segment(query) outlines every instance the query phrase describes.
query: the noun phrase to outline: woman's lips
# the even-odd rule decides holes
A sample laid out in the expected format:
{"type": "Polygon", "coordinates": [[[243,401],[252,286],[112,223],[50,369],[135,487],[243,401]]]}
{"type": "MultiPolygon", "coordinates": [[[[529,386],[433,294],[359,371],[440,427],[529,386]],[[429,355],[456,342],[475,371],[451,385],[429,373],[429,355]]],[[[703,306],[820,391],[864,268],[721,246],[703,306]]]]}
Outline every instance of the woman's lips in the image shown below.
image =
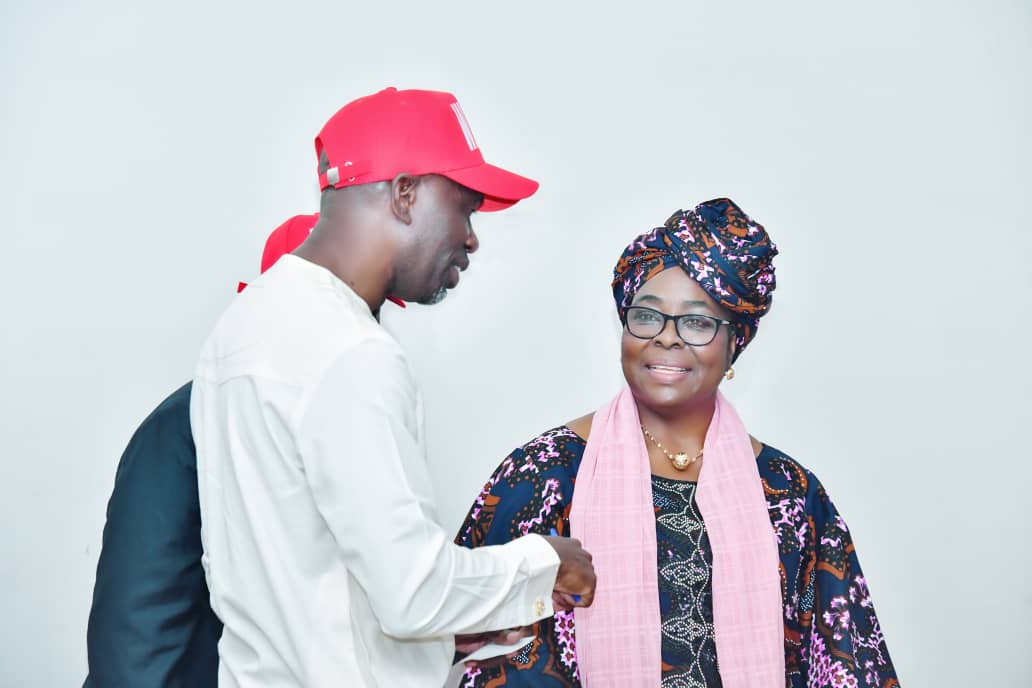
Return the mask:
{"type": "Polygon", "coordinates": [[[646,364],[646,368],[651,376],[660,380],[665,381],[675,380],[683,377],[691,372],[691,368],[667,364],[661,364],[656,363],[652,364],[646,364]]]}

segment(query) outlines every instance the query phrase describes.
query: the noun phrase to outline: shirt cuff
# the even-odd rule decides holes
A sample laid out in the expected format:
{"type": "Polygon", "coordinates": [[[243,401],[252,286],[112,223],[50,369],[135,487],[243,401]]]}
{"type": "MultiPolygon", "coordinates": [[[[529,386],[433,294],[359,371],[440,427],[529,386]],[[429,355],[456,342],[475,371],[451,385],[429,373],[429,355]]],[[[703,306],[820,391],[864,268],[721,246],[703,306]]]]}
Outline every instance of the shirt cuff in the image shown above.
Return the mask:
{"type": "Polygon", "coordinates": [[[553,547],[540,535],[530,534],[507,543],[505,547],[512,549],[514,554],[524,560],[528,566],[528,583],[524,600],[516,606],[519,615],[526,614],[527,621],[522,626],[553,615],[552,595],[560,563],[559,556],[553,547]]]}

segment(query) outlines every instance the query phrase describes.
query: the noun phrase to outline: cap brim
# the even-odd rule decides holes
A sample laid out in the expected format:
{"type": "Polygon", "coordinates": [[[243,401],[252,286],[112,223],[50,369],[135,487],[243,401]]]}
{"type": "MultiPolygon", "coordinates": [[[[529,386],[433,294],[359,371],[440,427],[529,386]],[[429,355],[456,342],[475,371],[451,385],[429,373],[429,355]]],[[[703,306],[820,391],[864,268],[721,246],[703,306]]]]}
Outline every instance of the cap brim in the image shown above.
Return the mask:
{"type": "Polygon", "coordinates": [[[460,184],[483,194],[484,200],[479,210],[483,212],[491,212],[505,209],[535,193],[539,187],[538,182],[489,164],[485,163],[477,166],[439,173],[460,184]]]}

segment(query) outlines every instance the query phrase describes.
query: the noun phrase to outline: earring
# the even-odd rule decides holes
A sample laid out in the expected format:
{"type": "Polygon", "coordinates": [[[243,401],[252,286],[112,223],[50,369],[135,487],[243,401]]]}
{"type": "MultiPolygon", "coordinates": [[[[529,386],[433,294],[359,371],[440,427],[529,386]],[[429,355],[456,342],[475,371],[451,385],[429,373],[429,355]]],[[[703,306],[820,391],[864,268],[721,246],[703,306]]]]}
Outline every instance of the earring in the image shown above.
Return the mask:
{"type": "Polygon", "coordinates": [[[732,380],[735,376],[735,372],[733,366],[728,368],[724,376],[728,381],[732,380]]]}

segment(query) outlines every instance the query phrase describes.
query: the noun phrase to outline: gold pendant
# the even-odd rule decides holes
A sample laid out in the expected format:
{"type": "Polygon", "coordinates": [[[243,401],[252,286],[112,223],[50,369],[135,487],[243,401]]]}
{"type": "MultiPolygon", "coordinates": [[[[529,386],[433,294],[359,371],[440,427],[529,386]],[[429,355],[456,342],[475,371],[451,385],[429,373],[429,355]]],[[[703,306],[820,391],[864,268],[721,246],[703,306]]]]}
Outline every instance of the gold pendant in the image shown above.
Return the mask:
{"type": "Polygon", "coordinates": [[[686,453],[682,452],[673,456],[672,460],[674,467],[678,470],[685,470],[694,461],[686,453]]]}

